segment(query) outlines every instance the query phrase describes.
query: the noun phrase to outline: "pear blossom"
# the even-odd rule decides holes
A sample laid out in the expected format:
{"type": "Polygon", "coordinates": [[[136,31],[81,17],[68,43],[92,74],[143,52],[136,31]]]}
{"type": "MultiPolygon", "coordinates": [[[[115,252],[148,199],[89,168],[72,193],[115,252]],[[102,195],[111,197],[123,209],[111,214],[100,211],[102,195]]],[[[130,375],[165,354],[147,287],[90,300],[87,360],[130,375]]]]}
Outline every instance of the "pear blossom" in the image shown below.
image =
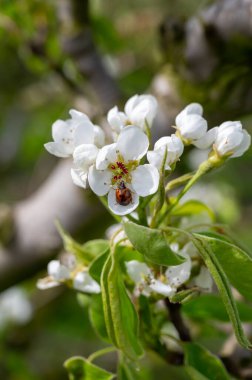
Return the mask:
{"type": "Polygon", "coordinates": [[[243,129],[240,121],[226,121],[219,126],[216,130],[216,134],[214,144],[214,148],[219,156],[223,157],[239,157],[243,155],[245,151],[247,151],[251,143],[251,137],[246,130],[243,129]]]}
{"type": "Polygon", "coordinates": [[[213,285],[213,280],[211,275],[208,269],[204,266],[203,265],[200,269],[200,273],[195,277],[194,281],[195,285],[202,289],[203,291],[207,292],[211,292],[213,285]]]}
{"type": "Polygon", "coordinates": [[[44,145],[48,152],[58,157],[66,158],[72,155],[76,147],[82,144],[96,144],[101,147],[104,143],[104,133],[100,127],[93,125],[88,116],[81,112],[71,109],[69,113],[71,117],[70,119],[64,121],[60,120],[55,121],[52,126],[52,136],[54,141],[47,143],[44,145]]]}
{"type": "Polygon", "coordinates": [[[135,126],[129,126],[121,131],[117,142],[103,147],[99,152],[96,159],[96,165],[91,166],[88,173],[88,179],[90,187],[97,195],[102,196],[108,194],[108,206],[114,214],[121,215],[126,215],[136,209],[139,203],[139,196],[145,197],[156,192],[158,188],[159,180],[159,174],[157,168],[150,164],[140,165],[141,158],[145,156],[148,150],[149,142],[145,133],[139,128],[135,126]],[[119,203],[116,195],[117,191],[120,187],[127,190],[129,197],[128,202],[123,204],[119,203]]]}
{"type": "Polygon", "coordinates": [[[206,149],[211,146],[213,142],[215,137],[216,130],[217,129],[213,128],[208,131],[207,130],[208,127],[207,122],[202,116],[203,114],[203,110],[202,106],[198,103],[191,103],[186,107],[177,115],[176,120],[176,128],[178,133],[185,142],[194,145],[200,149],[206,149]]]}
{"type": "Polygon", "coordinates": [[[125,105],[124,112],[120,112],[117,106],[113,107],[108,113],[107,118],[108,122],[117,136],[121,132],[122,128],[123,128],[129,125],[134,125],[144,129],[147,122],[148,127],[152,127],[153,120],[156,115],[157,111],[157,102],[155,98],[151,95],[135,95],[128,100],[125,105]]]}
{"type": "Polygon", "coordinates": [[[171,170],[173,165],[178,161],[184,150],[184,145],[180,138],[173,134],[170,136],[160,138],[155,144],[153,151],[148,151],[147,156],[149,163],[155,166],[160,169],[162,165],[164,156],[167,150],[167,155],[165,165],[165,170],[171,170]]]}
{"type": "Polygon", "coordinates": [[[48,275],[46,278],[38,280],[37,287],[42,290],[58,286],[64,283],[69,283],[76,290],[88,293],[100,293],[100,287],[98,283],[89,275],[87,268],[77,268],[76,261],[71,259],[63,265],[59,260],[54,260],[50,261],[47,267],[48,275]]]}
{"type": "MultiPolygon", "coordinates": [[[[178,287],[185,283],[190,277],[191,271],[191,260],[188,254],[182,250],[178,253],[186,259],[183,263],[177,266],[171,266],[167,268],[164,274],[156,277],[151,269],[145,263],[134,260],[125,263],[127,271],[129,276],[136,285],[137,293],[141,293],[147,296],[154,292],[162,295],[166,297],[173,296],[176,292],[178,287]]],[[[177,244],[176,246],[172,245],[172,249],[177,249],[178,248],[177,244]]]]}

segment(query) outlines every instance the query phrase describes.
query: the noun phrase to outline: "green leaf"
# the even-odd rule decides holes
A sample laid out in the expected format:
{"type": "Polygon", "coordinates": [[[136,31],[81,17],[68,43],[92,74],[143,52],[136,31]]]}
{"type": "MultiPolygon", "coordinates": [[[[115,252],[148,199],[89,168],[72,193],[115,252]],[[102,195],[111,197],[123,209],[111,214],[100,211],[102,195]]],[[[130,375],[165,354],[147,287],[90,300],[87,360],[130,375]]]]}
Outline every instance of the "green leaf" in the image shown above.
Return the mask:
{"type": "MultiPolygon", "coordinates": [[[[223,322],[228,322],[229,318],[225,308],[221,299],[218,295],[214,294],[205,294],[183,305],[182,310],[187,316],[193,319],[209,321],[210,320],[217,320],[223,322]]],[[[236,304],[240,317],[243,322],[252,322],[252,308],[242,302],[236,302],[236,304]]]]}
{"type": "Polygon", "coordinates": [[[184,367],[186,371],[186,372],[189,377],[188,376],[188,380],[211,380],[213,379],[207,378],[199,372],[194,368],[190,366],[186,366],[184,367]]]}
{"type": "Polygon", "coordinates": [[[130,222],[125,222],[124,225],[125,232],[133,246],[142,254],[143,254],[146,260],[150,260],[154,264],[167,266],[174,265],[178,265],[182,263],[185,259],[173,252],[170,248],[162,231],[156,229],[152,229],[130,222]]]}
{"type": "Polygon", "coordinates": [[[99,254],[100,254],[109,248],[109,242],[106,240],[101,239],[93,240],[90,241],[82,245],[75,241],[63,228],[59,222],[57,222],[56,225],[59,232],[63,240],[64,247],[66,251],[72,253],[81,261],[85,264],[87,265],[99,254]]]}
{"type": "Polygon", "coordinates": [[[134,360],[142,355],[143,351],[138,338],[138,317],[135,309],[128,295],[122,279],[122,275],[116,248],[112,255],[108,257],[102,272],[101,285],[103,304],[106,326],[109,337],[116,347],[120,349],[128,357],[134,360]]]}
{"type": "Polygon", "coordinates": [[[81,357],[73,357],[65,361],[64,365],[68,372],[69,376],[69,380],[109,380],[114,379],[115,375],[93,364],[86,359],[81,357]]]}
{"type": "MultiPolygon", "coordinates": [[[[239,315],[232,293],[227,277],[217,257],[213,251],[212,246],[208,243],[208,239],[211,239],[198,234],[190,234],[186,234],[191,237],[192,242],[199,251],[216,283],[230,319],[233,325],[236,336],[238,341],[243,347],[251,349],[252,345],[246,337],[243,331],[239,315]]],[[[223,245],[223,243],[228,244],[220,240],[223,245]]]]}
{"type": "Polygon", "coordinates": [[[100,294],[93,294],[91,300],[89,310],[89,316],[92,326],[100,338],[107,342],[109,342],[109,340],[106,328],[104,313],[103,309],[102,298],[100,294]]]}
{"type": "Polygon", "coordinates": [[[101,254],[95,258],[92,262],[89,267],[89,273],[93,279],[94,278],[98,283],[100,283],[101,275],[102,271],[109,254],[110,250],[111,249],[107,249],[101,254]]]}
{"type": "Polygon", "coordinates": [[[224,366],[218,357],[214,355],[209,351],[200,345],[195,343],[187,343],[182,346],[184,346],[185,360],[185,364],[197,370],[197,371],[208,379],[219,380],[231,380],[224,366]]]}
{"type": "Polygon", "coordinates": [[[186,304],[187,303],[194,299],[194,298],[199,296],[200,292],[197,288],[192,288],[190,289],[182,290],[178,292],[170,298],[171,302],[176,303],[186,304]]]}
{"type": "Polygon", "coordinates": [[[230,282],[244,297],[251,301],[252,301],[252,259],[250,255],[240,248],[226,241],[219,239],[207,236],[200,234],[194,234],[194,236],[198,237],[200,240],[205,242],[214,254],[218,260],[222,267],[230,282]]]}
{"type": "Polygon", "coordinates": [[[207,205],[200,201],[196,200],[190,200],[180,205],[177,206],[172,210],[171,215],[176,216],[187,216],[204,213],[207,213],[214,222],[215,218],[215,214],[214,213],[207,205]]]}

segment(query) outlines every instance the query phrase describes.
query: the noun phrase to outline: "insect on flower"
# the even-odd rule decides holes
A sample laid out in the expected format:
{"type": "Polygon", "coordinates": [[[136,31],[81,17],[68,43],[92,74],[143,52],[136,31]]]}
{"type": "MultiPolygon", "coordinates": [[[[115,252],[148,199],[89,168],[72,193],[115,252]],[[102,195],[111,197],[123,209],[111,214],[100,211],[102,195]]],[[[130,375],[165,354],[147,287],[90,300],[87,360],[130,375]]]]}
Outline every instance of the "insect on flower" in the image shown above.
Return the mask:
{"type": "Polygon", "coordinates": [[[132,202],[132,193],[130,189],[126,187],[124,181],[121,181],[118,186],[116,190],[116,199],[117,203],[123,206],[125,206],[130,205],[128,204],[132,202]]]}

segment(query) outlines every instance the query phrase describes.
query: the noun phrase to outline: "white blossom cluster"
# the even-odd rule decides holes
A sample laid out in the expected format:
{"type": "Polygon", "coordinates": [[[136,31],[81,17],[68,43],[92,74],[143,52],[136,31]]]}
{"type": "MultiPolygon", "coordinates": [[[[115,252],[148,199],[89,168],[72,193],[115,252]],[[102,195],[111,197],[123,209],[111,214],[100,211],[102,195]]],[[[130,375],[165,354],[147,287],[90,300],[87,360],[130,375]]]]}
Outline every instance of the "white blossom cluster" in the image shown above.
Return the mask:
{"type": "Polygon", "coordinates": [[[87,115],[75,110],[70,110],[71,119],[65,121],[57,120],[52,127],[53,142],[45,143],[45,148],[52,154],[59,157],[73,157],[73,167],[71,171],[73,182],[84,189],[89,185],[93,192],[99,196],[108,195],[108,206],[113,213],[119,215],[125,215],[130,213],[139,206],[139,197],[144,197],[156,193],[159,185],[160,173],[165,154],[164,170],[172,171],[184,150],[185,145],[192,144],[200,149],[211,149],[219,158],[239,157],[250,147],[251,138],[247,131],[243,129],[240,121],[226,121],[219,126],[208,130],[208,123],[203,117],[203,107],[197,103],[191,103],[176,116],[176,133],[169,136],[165,136],[156,141],[153,150],[149,150],[150,144],[147,131],[151,128],[157,112],[157,101],[152,95],[135,95],[126,102],[124,112],[119,111],[117,106],[108,111],[107,119],[111,129],[114,142],[105,145],[105,135],[101,128],[91,122],[87,115]]]}

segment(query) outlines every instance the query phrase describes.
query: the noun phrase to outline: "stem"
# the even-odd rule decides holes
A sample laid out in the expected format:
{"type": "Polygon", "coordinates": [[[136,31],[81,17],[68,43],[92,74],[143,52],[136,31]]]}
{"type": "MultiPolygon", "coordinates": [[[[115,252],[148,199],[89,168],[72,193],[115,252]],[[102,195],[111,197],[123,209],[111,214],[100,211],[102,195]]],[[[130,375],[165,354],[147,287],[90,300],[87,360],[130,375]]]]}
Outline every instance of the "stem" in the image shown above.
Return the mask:
{"type": "Polygon", "coordinates": [[[188,181],[194,176],[195,172],[191,172],[193,173],[188,173],[168,182],[165,188],[166,193],[167,192],[173,189],[182,185],[186,182],[188,181]]]}
{"type": "Polygon", "coordinates": [[[180,339],[185,342],[190,342],[192,339],[188,328],[185,324],[183,320],[180,312],[181,306],[179,303],[171,303],[168,298],[165,298],[165,304],[169,312],[170,318],[175,327],[178,332],[180,339]]]}
{"type": "Polygon", "coordinates": [[[105,348],[100,350],[95,352],[96,353],[91,354],[88,358],[88,361],[91,362],[100,357],[101,356],[102,356],[115,351],[117,350],[116,347],[107,347],[105,348]]]}

